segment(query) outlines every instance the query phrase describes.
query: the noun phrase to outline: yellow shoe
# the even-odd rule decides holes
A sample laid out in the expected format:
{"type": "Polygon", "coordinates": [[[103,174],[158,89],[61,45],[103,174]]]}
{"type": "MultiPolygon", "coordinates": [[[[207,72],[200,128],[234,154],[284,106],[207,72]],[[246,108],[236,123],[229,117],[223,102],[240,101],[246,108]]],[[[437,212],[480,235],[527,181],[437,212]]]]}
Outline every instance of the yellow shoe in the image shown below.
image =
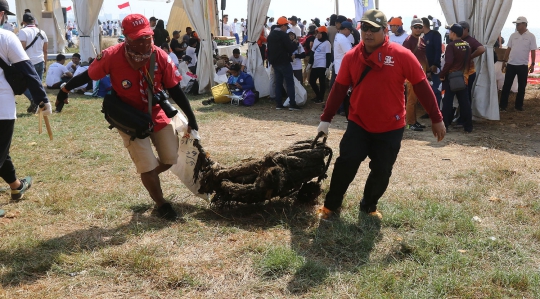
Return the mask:
{"type": "Polygon", "coordinates": [[[368,216],[375,218],[379,220],[382,220],[383,219],[383,215],[377,210],[376,211],[368,213],[368,216]]]}
{"type": "Polygon", "coordinates": [[[321,220],[327,221],[331,221],[334,219],[339,217],[340,216],[336,213],[323,206],[321,206],[321,207],[317,209],[317,217],[321,220]]]}

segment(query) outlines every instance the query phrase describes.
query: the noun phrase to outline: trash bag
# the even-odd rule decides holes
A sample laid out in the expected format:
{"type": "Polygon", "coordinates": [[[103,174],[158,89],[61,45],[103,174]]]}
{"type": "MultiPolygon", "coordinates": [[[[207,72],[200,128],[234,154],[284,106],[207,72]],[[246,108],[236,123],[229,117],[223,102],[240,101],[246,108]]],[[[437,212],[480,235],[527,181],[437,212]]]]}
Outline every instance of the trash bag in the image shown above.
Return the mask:
{"type": "MultiPolygon", "coordinates": [[[[299,106],[303,106],[306,104],[307,100],[307,92],[300,82],[295,78],[292,79],[294,79],[295,89],[295,100],[297,105],[299,106]]],[[[290,102],[289,98],[287,98],[283,105],[284,107],[288,107],[290,106],[290,102]]],[[[284,82],[284,86],[286,89],[286,85],[284,82]]]]}

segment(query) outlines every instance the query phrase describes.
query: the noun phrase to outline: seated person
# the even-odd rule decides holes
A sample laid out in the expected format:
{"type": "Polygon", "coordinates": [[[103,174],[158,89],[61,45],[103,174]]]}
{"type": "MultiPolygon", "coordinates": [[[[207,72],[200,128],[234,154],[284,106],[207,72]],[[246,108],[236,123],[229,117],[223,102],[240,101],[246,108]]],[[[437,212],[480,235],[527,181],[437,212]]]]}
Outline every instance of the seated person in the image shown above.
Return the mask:
{"type": "Polygon", "coordinates": [[[185,53],[184,57],[187,56],[191,58],[190,62],[188,66],[193,73],[195,74],[196,67],[198,59],[197,58],[196,50],[198,42],[198,40],[194,38],[190,38],[189,43],[189,45],[186,50],[186,55],[185,53]]]}
{"type": "Polygon", "coordinates": [[[80,60],[81,58],[79,53],[74,53],[72,56],[72,61],[67,64],[66,67],[70,72],[74,73],[77,69],[79,66],[81,62],[80,60]]]}
{"type": "Polygon", "coordinates": [[[192,74],[196,74],[196,66],[197,65],[193,64],[193,60],[191,56],[187,55],[184,55],[182,59],[182,60],[187,66],[189,70],[192,74]]]}
{"type": "Polygon", "coordinates": [[[252,76],[240,70],[241,66],[238,64],[233,64],[229,69],[229,73],[231,74],[228,79],[227,84],[229,85],[229,89],[233,94],[238,95],[242,95],[244,91],[250,90],[255,91],[254,82],[252,76]]]}
{"type": "MultiPolygon", "coordinates": [[[[84,61],[80,63],[73,75],[74,76],[76,76],[88,70],[89,66],[92,62],[94,58],[89,58],[89,62],[84,61]]],[[[91,79],[88,83],[78,87],[71,90],[71,92],[81,92],[83,93],[87,91],[93,91],[93,82],[91,79]]]]}
{"type": "Polygon", "coordinates": [[[240,51],[238,48],[233,50],[233,55],[230,57],[229,58],[230,63],[233,64],[239,64],[242,72],[244,71],[245,66],[246,62],[246,58],[240,55],[240,51]]]}
{"type": "Polygon", "coordinates": [[[56,58],[56,62],[50,65],[47,70],[46,81],[47,88],[52,89],[60,89],[60,85],[65,82],[69,81],[69,79],[73,77],[72,72],[70,72],[66,66],[64,66],[65,61],[66,57],[62,54],[58,54],[56,58]]]}
{"type": "Polygon", "coordinates": [[[220,59],[221,60],[217,60],[216,65],[216,73],[218,76],[221,75],[226,75],[229,70],[226,66],[224,61],[220,59]]]}
{"type": "Polygon", "coordinates": [[[165,51],[165,52],[169,54],[169,56],[177,68],[178,68],[179,64],[179,61],[176,55],[176,54],[171,51],[168,43],[164,43],[161,45],[161,49],[165,51]]]}

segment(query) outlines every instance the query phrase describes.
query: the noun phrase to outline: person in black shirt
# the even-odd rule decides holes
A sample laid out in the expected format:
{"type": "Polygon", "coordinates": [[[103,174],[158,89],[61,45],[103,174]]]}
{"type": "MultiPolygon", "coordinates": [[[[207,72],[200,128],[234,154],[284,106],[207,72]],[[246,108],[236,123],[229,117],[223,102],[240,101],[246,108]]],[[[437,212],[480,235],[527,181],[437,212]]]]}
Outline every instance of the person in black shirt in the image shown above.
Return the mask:
{"type": "Polygon", "coordinates": [[[173,38],[170,43],[170,48],[176,56],[177,56],[180,60],[184,54],[185,56],[185,51],[188,45],[184,42],[179,40],[180,36],[180,31],[173,31],[173,38]]]}

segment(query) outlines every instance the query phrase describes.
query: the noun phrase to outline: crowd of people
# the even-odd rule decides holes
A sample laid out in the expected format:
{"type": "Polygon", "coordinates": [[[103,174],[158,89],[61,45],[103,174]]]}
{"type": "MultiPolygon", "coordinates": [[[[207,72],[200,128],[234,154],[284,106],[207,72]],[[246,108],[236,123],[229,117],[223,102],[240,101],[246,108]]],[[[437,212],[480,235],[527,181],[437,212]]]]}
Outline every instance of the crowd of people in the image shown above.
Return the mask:
{"type": "MultiPolygon", "coordinates": [[[[266,68],[271,68],[275,108],[283,110],[283,85],[289,101],[288,111],[302,110],[295,97],[295,81],[310,85],[315,95],[311,102],[322,104],[324,109],[317,131],[328,135],[330,123],[336,114],[348,118],[348,125],[340,145],[340,155],[336,161],[329,189],[324,204],[318,211],[320,219],[329,220],[339,215],[344,195],[361,162],[370,157],[370,170],[359,209],[366,214],[380,219],[377,203],[387,188],[393,167],[398,155],[404,130],[422,131],[426,126],[420,124],[415,114],[418,101],[427,113],[420,118],[431,118],[431,129],[438,142],[442,140],[453,121],[467,133],[473,130],[471,107],[471,88],[476,76],[473,59],[485,53],[485,47],[470,35],[470,25],[465,21],[447,26],[449,42],[446,46],[439,31],[440,22],[431,16],[420,18],[414,16],[407,31],[401,17],[388,17],[380,10],[369,10],[356,22],[342,15],[332,14],[323,26],[318,18],[312,19],[310,24],[296,16],[269,18],[257,41],[266,68]],[[459,109],[454,108],[454,94],[458,99],[459,109]]],[[[24,93],[30,102],[28,113],[40,111],[45,115],[52,114],[52,109],[42,83],[43,72],[47,71],[46,88],[59,90],[55,105],[58,113],[67,102],[70,91],[86,86],[109,75],[114,96],[138,110],[148,112],[152,96],[166,91],[188,117],[189,129],[198,130],[197,122],[181,83],[184,77],[196,78],[200,40],[196,32],[188,26],[182,36],[180,30],[173,31],[171,38],[162,21],[137,14],[128,15],[120,24],[112,21],[102,23],[104,32],[112,36],[121,28],[125,41],[102,51],[93,61],[83,63],[77,53],[66,66],[66,56],[58,54],[55,62],[46,69],[47,37],[37,26],[31,12],[23,14],[23,27],[17,36],[10,31],[0,30],[0,57],[26,76],[29,89],[24,93]],[[156,70],[150,79],[149,69],[156,70]]],[[[155,203],[158,216],[174,221],[178,215],[163,197],[159,176],[177,161],[178,140],[171,123],[171,118],[155,101],[151,107],[154,129],[149,138],[135,138],[123,131],[118,130],[144,186],[155,203]],[[153,153],[151,144],[157,149],[158,157],[153,153]]],[[[501,111],[505,111],[511,82],[518,75],[519,91],[515,104],[518,111],[522,111],[526,74],[534,69],[536,44],[534,36],[527,30],[527,18],[521,17],[516,20],[516,31],[511,37],[504,57],[506,74],[501,101],[501,111]],[[530,52],[533,64],[528,66],[530,52]]],[[[9,152],[15,119],[15,98],[0,68],[0,124],[0,175],[10,186],[13,200],[19,200],[32,183],[31,178],[18,179],[9,152]]],[[[230,57],[219,55],[214,41],[215,70],[217,75],[228,75],[227,82],[239,95],[248,90],[255,91],[255,83],[249,72],[249,61],[236,48],[230,57]]],[[[228,16],[223,16],[221,35],[234,37],[237,44],[246,43],[248,19],[228,23],[228,16]]],[[[0,0],[0,20],[5,21],[11,13],[6,0],[0,0]]]]}

